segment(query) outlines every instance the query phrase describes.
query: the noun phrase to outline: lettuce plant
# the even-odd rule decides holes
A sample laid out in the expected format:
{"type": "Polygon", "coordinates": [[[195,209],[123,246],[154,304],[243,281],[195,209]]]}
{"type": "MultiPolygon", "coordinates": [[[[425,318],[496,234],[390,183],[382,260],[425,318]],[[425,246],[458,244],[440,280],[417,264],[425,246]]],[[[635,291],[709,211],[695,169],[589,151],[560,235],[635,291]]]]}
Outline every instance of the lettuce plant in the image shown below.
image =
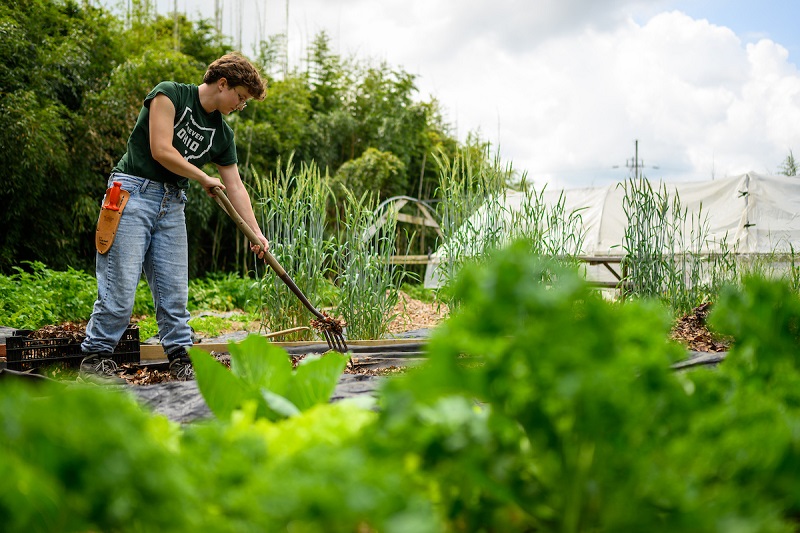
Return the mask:
{"type": "Polygon", "coordinates": [[[313,355],[306,356],[294,371],[291,362],[285,351],[259,336],[251,335],[239,344],[230,343],[231,367],[230,371],[203,350],[194,348],[189,351],[195,371],[198,386],[212,412],[221,419],[229,419],[234,411],[241,409],[248,403],[256,404],[256,417],[264,417],[273,420],[293,416],[314,406],[329,401],[348,360],[348,356],[335,352],[329,352],[321,356],[313,355]]]}

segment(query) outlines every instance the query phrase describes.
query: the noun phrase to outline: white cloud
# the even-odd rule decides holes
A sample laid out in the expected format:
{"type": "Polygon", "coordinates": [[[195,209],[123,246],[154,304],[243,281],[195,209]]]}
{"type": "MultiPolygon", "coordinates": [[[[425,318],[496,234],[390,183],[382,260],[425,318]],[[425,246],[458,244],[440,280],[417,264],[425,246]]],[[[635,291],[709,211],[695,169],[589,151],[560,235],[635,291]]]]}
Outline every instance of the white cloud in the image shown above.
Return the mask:
{"type": "MultiPolygon", "coordinates": [[[[290,41],[295,65],[304,55],[303,49],[320,30],[326,29],[339,53],[383,60],[416,75],[422,98],[433,95],[441,102],[462,139],[468,131],[480,129],[486,139],[500,143],[503,156],[538,180],[571,186],[606,183],[626,177],[624,169],[611,170],[633,156],[633,140],[638,139],[644,164],[661,166],[660,170],[646,169],[647,175],[672,180],[702,180],[749,171],[774,172],[791,149],[800,147],[800,75],[784,47],[765,39],[746,44],[733,30],[662,8],[670,6],[670,0],[460,0],[338,0],[296,0],[290,4],[290,41]]],[[[285,2],[260,2],[271,10],[262,14],[269,34],[283,31],[285,2]]],[[[195,9],[213,14],[213,1],[198,0],[195,9]]],[[[252,17],[245,17],[243,35],[254,35],[252,17]]],[[[256,0],[238,0],[249,13],[255,13],[256,0]]]]}
{"type": "Polygon", "coordinates": [[[800,142],[800,131],[795,127],[800,109],[800,77],[783,48],[767,40],[745,46],[731,31],[673,12],[658,15],[642,26],[630,21],[612,31],[599,32],[588,29],[576,35],[552,39],[526,54],[518,54],[511,59],[483,63],[482,75],[502,83],[484,82],[468,91],[460,91],[473,105],[459,105],[460,123],[494,125],[496,110],[477,103],[491,101],[498,102],[502,152],[538,180],[576,186],[604,183],[625,177],[624,171],[610,171],[610,167],[633,157],[633,140],[638,138],[645,165],[659,164],[660,170],[646,170],[649,176],[675,180],[701,180],[748,171],[773,172],[791,148],[800,142]]]}

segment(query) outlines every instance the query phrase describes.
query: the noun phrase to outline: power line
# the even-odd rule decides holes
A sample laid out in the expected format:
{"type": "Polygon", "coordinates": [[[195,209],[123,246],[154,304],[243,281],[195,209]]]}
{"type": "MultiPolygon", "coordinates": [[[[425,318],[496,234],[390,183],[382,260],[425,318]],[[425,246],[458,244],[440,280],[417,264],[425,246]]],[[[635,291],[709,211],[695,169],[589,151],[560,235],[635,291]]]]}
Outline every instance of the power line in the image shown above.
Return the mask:
{"type": "MultiPolygon", "coordinates": [[[[639,159],[638,138],[635,142],[635,149],[634,158],[626,160],[625,167],[628,168],[634,178],[638,179],[642,177],[642,172],[645,167],[643,160],[639,159]]],[[[658,169],[660,168],[657,166],[652,166],[649,168],[658,169]]],[[[619,165],[615,165],[611,168],[619,168],[619,165]]]]}

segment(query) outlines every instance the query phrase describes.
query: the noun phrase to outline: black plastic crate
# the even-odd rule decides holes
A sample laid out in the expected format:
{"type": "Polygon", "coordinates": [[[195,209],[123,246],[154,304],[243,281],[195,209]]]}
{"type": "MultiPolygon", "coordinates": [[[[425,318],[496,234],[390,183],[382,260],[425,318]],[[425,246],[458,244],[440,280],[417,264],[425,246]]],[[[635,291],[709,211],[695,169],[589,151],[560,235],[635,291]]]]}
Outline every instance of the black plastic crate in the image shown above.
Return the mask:
{"type": "MultiPolygon", "coordinates": [[[[78,368],[83,357],[79,342],[66,338],[55,338],[37,339],[28,337],[33,330],[16,330],[13,336],[6,338],[6,364],[8,369],[22,371],[41,367],[58,366],[64,368],[78,368]]],[[[128,327],[113,353],[112,358],[117,364],[138,363],[140,359],[139,327],[128,327]]]]}

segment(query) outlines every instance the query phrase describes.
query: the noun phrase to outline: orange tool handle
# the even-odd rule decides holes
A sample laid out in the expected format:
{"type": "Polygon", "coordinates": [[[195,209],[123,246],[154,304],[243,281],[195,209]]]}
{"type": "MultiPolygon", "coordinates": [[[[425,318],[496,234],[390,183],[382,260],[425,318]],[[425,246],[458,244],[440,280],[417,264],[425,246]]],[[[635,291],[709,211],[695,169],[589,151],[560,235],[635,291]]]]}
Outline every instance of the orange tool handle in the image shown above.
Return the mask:
{"type": "Polygon", "coordinates": [[[115,181],[107,196],[107,201],[103,208],[104,209],[111,209],[109,210],[119,211],[120,207],[120,198],[121,182],[115,181]]]}

